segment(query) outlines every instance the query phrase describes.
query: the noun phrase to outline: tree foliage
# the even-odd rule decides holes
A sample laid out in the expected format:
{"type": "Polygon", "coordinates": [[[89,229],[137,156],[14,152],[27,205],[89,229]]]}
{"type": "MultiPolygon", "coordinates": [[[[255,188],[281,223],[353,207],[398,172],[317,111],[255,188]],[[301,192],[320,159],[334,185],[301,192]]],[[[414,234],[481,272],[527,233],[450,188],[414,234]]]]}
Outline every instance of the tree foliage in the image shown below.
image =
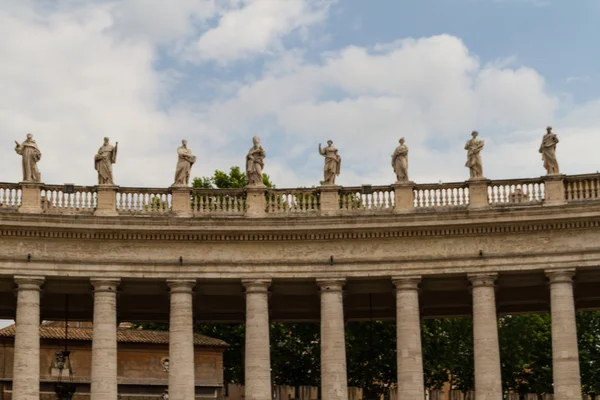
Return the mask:
{"type": "MultiPolygon", "coordinates": [[[[224,189],[233,188],[244,188],[247,184],[247,179],[246,175],[239,166],[232,166],[229,173],[224,172],[216,169],[212,177],[197,177],[193,179],[192,187],[196,188],[203,188],[207,189],[214,188],[224,189]]],[[[262,177],[264,185],[270,188],[274,186],[270,180],[269,175],[263,173],[262,177]]]]}

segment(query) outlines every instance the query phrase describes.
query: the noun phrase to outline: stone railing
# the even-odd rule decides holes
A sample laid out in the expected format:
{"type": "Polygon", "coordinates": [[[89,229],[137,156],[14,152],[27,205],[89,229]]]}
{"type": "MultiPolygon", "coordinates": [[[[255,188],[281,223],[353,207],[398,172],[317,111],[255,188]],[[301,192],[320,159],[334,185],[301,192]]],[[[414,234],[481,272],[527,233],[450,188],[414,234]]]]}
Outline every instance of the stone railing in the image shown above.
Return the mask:
{"type": "Polygon", "coordinates": [[[401,183],[384,186],[374,186],[366,185],[354,187],[327,186],[283,189],[252,187],[241,189],[198,189],[185,187],[157,188],[130,188],[114,186],[90,186],[0,183],[0,211],[12,212],[60,214],[93,214],[99,216],[134,215],[159,215],[185,217],[217,216],[244,217],[335,215],[347,215],[424,212],[437,210],[490,209],[497,207],[544,206],[586,201],[600,200],[600,174],[566,176],[560,175],[530,179],[496,180],[479,179],[464,182],[429,184],[401,183]]]}

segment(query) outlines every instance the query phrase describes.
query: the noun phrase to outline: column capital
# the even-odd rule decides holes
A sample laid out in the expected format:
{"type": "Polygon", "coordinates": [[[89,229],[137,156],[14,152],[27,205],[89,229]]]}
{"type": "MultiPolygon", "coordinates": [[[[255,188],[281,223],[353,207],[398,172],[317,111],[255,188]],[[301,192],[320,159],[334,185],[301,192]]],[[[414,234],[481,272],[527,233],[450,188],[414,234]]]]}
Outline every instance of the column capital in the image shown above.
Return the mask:
{"type": "Polygon", "coordinates": [[[105,292],[111,292],[116,293],[116,292],[121,280],[118,278],[114,279],[96,278],[90,278],[90,282],[94,289],[94,293],[105,292]]]}
{"type": "Polygon", "coordinates": [[[550,284],[559,283],[572,283],[575,275],[575,269],[562,269],[558,270],[549,270],[545,271],[546,275],[548,278],[550,284]]]}
{"type": "Polygon", "coordinates": [[[334,291],[339,291],[341,292],[346,282],[346,278],[317,278],[316,282],[322,292],[327,291],[333,292],[334,291]]]}
{"type": "Polygon", "coordinates": [[[467,276],[471,283],[473,287],[494,287],[498,274],[496,273],[477,273],[473,274],[468,274],[467,276]]]}
{"type": "Polygon", "coordinates": [[[396,291],[403,290],[418,290],[421,280],[421,276],[417,275],[412,275],[410,276],[400,276],[391,278],[393,284],[395,285],[396,291]]]}
{"type": "Polygon", "coordinates": [[[267,293],[272,281],[271,279],[243,279],[242,284],[245,288],[245,293],[267,293]]]}
{"type": "Polygon", "coordinates": [[[18,285],[17,290],[35,290],[40,291],[41,287],[45,280],[45,277],[37,276],[15,276],[14,279],[15,283],[18,285]]]}
{"type": "Polygon", "coordinates": [[[196,284],[196,280],[192,279],[169,279],[166,281],[171,293],[191,293],[196,284]]]}

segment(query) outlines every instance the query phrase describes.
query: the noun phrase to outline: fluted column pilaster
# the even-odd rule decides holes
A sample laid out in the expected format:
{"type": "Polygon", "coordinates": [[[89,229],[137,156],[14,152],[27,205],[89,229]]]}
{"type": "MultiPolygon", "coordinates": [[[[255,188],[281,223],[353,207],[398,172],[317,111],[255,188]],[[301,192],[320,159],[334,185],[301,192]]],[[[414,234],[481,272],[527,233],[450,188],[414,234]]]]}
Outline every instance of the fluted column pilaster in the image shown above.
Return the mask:
{"type": "Polygon", "coordinates": [[[245,398],[249,400],[269,400],[272,398],[271,391],[271,376],[270,353],[269,326],[268,289],[271,283],[271,279],[242,280],[245,289],[246,297],[245,372],[245,398]]]}
{"type": "Polygon", "coordinates": [[[549,279],[551,306],[552,359],[553,363],[554,400],[578,400],[582,398],[579,358],[576,325],[576,320],[573,287],[574,270],[563,270],[559,271],[548,271],[547,275],[549,279]]]}
{"type": "Polygon", "coordinates": [[[117,291],[120,279],[91,279],[91,283],[94,289],[93,331],[92,348],[91,387],[91,400],[117,400],[118,392],[117,369],[117,291]]]}
{"type": "Polygon", "coordinates": [[[502,389],[501,370],[499,346],[495,294],[495,281],[498,274],[477,274],[469,276],[472,286],[473,312],[473,333],[475,377],[475,396],[477,400],[502,400],[502,389]]]}
{"type": "Polygon", "coordinates": [[[425,395],[424,390],[423,365],[422,354],[418,286],[421,280],[420,276],[412,276],[408,277],[393,278],[393,282],[396,288],[396,313],[397,347],[398,395],[398,399],[423,399],[425,395]]]}
{"type": "Polygon", "coordinates": [[[17,290],[16,330],[14,348],[13,381],[12,400],[39,400],[40,392],[40,339],[39,335],[40,317],[40,290],[44,281],[43,277],[17,277],[15,279],[17,290]]]}
{"type": "Polygon", "coordinates": [[[170,291],[169,362],[169,400],[193,400],[195,396],[194,346],[193,325],[193,289],[196,283],[195,280],[167,280],[170,291]]]}
{"type": "Polygon", "coordinates": [[[347,384],[346,355],[344,325],[343,302],[343,287],[345,283],[345,279],[318,279],[317,282],[320,288],[321,310],[321,372],[322,400],[348,400],[347,384]]]}

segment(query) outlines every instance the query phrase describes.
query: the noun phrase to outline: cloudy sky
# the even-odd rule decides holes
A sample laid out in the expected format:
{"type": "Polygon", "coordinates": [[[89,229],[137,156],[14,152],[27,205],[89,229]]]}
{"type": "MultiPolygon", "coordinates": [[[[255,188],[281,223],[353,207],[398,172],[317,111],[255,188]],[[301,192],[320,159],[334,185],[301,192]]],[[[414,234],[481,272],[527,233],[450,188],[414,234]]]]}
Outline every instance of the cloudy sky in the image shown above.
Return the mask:
{"type": "Polygon", "coordinates": [[[39,164],[44,182],[92,185],[97,182],[92,160],[105,135],[119,142],[119,159],[114,171],[117,185],[166,187],[172,183],[178,145],[185,137],[198,160],[192,172],[196,176],[242,164],[253,135],[259,135],[267,152],[266,171],[278,187],[317,185],[322,176],[323,161],[317,151],[318,144],[332,138],[343,159],[340,185],[385,184],[395,181],[389,158],[400,137],[404,136],[410,149],[410,175],[415,182],[458,181],[468,179],[463,146],[475,128],[486,142],[483,173],[489,178],[535,177],[544,173],[538,147],[546,126],[551,124],[560,138],[558,154],[562,172],[570,174],[596,172],[600,167],[600,59],[597,41],[600,36],[600,1],[594,0],[61,0],[0,0],[0,182],[21,180],[19,159],[14,152],[14,140],[23,140],[27,132],[32,132],[44,156],[39,164]]]}

